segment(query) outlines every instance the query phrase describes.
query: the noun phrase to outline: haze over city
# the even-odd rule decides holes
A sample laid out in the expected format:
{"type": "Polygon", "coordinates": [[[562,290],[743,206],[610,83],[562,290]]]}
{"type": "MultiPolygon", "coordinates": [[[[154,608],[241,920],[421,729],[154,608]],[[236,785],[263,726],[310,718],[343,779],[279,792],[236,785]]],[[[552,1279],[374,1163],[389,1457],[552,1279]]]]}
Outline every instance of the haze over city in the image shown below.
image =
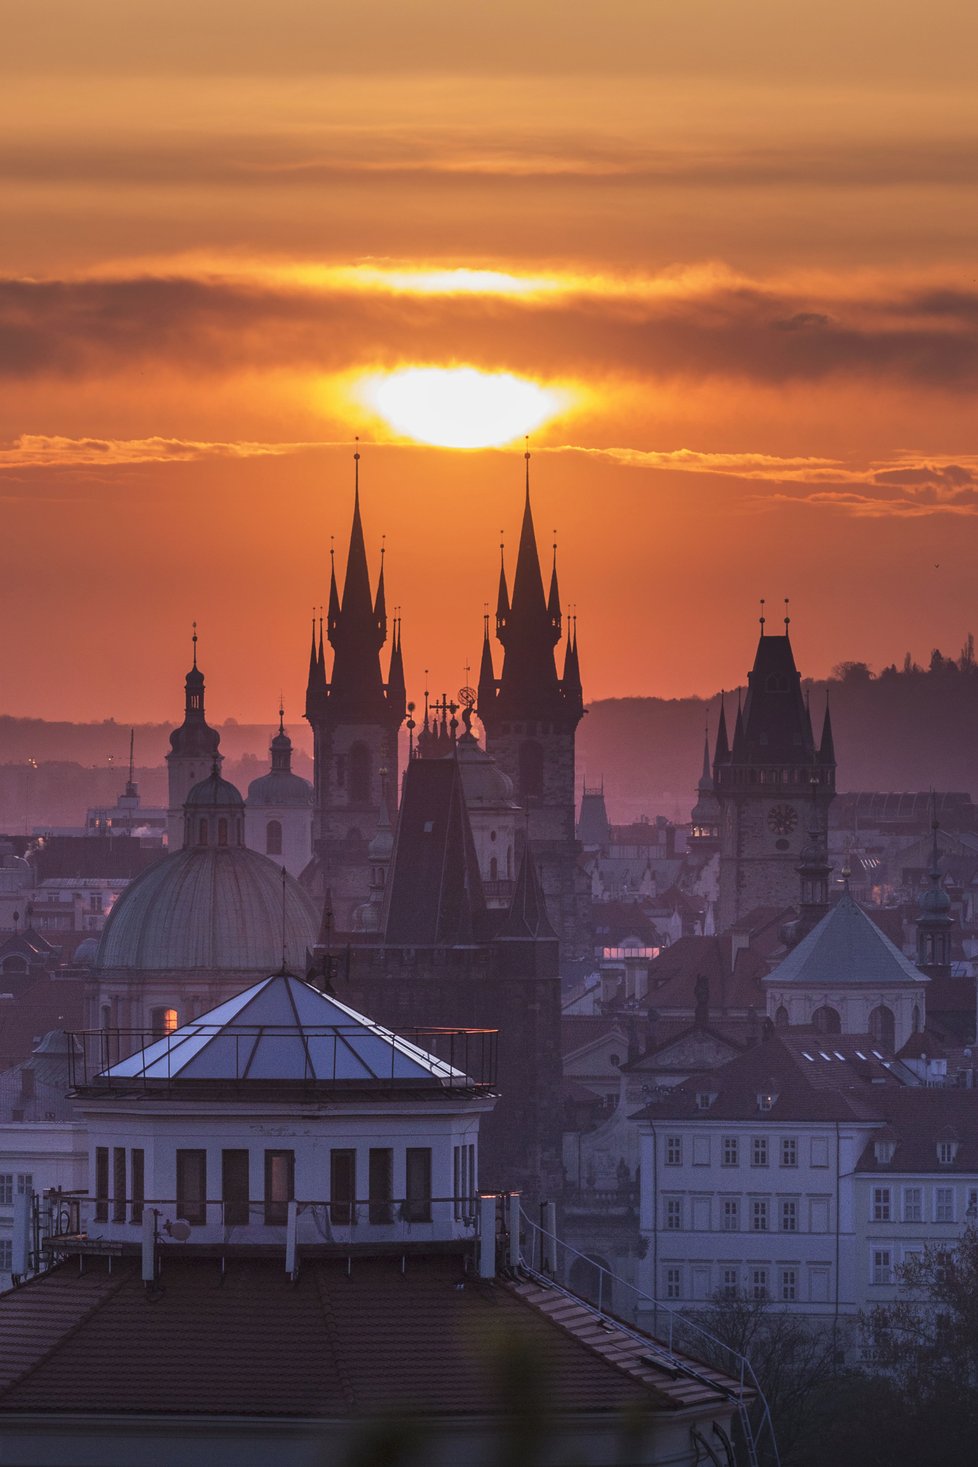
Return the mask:
{"type": "Polygon", "coordinates": [[[0,568],[12,611],[1,663],[7,713],[83,720],[171,718],[196,618],[217,715],[267,722],[282,689],[289,711],[301,708],[308,617],[325,597],[331,533],[345,554],[355,435],[361,436],[365,528],[373,573],[386,535],[388,596],[402,608],[408,689],[456,687],[478,657],[484,600],[493,594],[501,530],[512,563],[521,512],[523,434],[529,432],[540,544],[559,526],[559,564],[577,607],[587,696],[707,694],[744,680],[758,597],[790,598],[800,665],[813,677],[852,657],[874,665],[959,646],[972,614],[978,462],[970,421],[976,377],[974,10],[960,3],[826,5],[609,3],[592,13],[547,3],[452,6],[370,0],[347,13],[300,3],[114,4],[16,6],[5,18],[0,165],[6,202],[0,290],[0,488],[5,523],[0,568]],[[450,379],[397,375],[465,368],[450,379]]]}

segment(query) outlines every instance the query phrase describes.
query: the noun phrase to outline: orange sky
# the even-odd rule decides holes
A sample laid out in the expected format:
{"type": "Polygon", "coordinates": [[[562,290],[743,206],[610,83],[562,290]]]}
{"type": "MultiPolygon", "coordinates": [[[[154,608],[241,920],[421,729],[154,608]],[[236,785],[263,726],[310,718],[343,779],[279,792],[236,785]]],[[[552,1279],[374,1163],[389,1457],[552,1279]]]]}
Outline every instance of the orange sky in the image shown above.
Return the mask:
{"type": "Polygon", "coordinates": [[[543,0],[362,0],[353,8],[297,3],[32,0],[5,13],[0,70],[0,501],[0,577],[7,599],[0,669],[4,712],[48,717],[162,719],[177,713],[191,619],[198,619],[211,716],[267,721],[282,687],[292,718],[301,712],[309,609],[324,599],[330,533],[345,551],[352,491],[351,435],[361,433],[365,523],[375,554],[386,533],[389,603],[401,604],[410,690],[455,688],[478,657],[483,603],[494,595],[500,527],[516,546],[523,447],[462,452],[407,443],[354,399],[358,378],[407,366],[469,365],[564,386],[576,405],[532,434],[534,501],[542,546],[557,526],[563,600],[576,604],[587,695],[708,693],[743,680],[753,649],[757,597],[789,597],[802,670],[822,676],[842,657],[882,663],[957,648],[972,627],[978,499],[978,370],[976,9],[957,0],[793,6],[778,0],[612,0],[589,10],[543,0]]]}

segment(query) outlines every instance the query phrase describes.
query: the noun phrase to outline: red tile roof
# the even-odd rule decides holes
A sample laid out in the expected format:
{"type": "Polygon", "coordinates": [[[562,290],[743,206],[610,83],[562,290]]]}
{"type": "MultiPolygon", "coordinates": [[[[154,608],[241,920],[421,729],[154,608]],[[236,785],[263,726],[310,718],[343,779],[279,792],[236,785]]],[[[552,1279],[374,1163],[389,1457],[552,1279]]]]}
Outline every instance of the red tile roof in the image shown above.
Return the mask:
{"type": "Polygon", "coordinates": [[[81,1275],[75,1263],[65,1264],[0,1298],[0,1412],[159,1413],[341,1418],[395,1410],[414,1416],[499,1415],[508,1405],[492,1361],[509,1340],[532,1352],[547,1382],[547,1400],[554,1413],[676,1410],[698,1402],[721,1401],[730,1382],[705,1366],[677,1372],[657,1362],[657,1347],[607,1323],[575,1299],[527,1280],[485,1282],[463,1273],[460,1255],[409,1256],[402,1274],[400,1258],[354,1258],[348,1275],[345,1259],[307,1260],[293,1285],[280,1259],[229,1258],[224,1276],[217,1258],[167,1256],[157,1293],[147,1296],[136,1260],[90,1259],[81,1275]]]}

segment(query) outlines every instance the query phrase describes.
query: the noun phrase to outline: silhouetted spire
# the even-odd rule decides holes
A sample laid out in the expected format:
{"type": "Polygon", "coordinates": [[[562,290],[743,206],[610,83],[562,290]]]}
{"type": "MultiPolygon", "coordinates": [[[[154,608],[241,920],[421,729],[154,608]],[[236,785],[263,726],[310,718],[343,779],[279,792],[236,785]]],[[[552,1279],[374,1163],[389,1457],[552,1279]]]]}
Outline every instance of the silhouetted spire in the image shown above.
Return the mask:
{"type": "Polygon", "coordinates": [[[504,554],[504,545],[500,543],[500,569],[496,611],[497,625],[497,632],[504,626],[509,615],[510,605],[505,571],[504,554]]]}
{"type": "Polygon", "coordinates": [[[725,714],[725,693],[721,691],[720,700],[720,707],[715,750],[714,763],[726,762],[729,758],[730,753],[725,714]]]}
{"type": "Polygon", "coordinates": [[[484,617],[484,636],[478,685],[478,708],[489,708],[496,696],[496,684],[489,633],[489,617],[487,612],[484,617]]]}
{"type": "Polygon", "coordinates": [[[748,676],[748,689],[739,721],[739,733],[735,733],[732,755],[733,762],[763,765],[804,765],[810,768],[815,752],[811,722],[800,687],[800,674],[797,669],[787,631],[782,635],[767,634],[762,624],[754,665],[748,676]]]}
{"type": "Polygon", "coordinates": [[[381,553],[381,565],[374,607],[374,615],[378,630],[386,635],[386,604],[384,574],[385,550],[382,546],[381,553]]]}
{"type": "Polygon", "coordinates": [[[824,765],[836,766],[836,762],[829,701],[827,696],[820,744],[818,754],[819,762],[824,765]]]}
{"type": "Polygon", "coordinates": [[[707,727],[704,738],[704,748],[702,772],[698,787],[701,792],[712,791],[714,786],[709,751],[709,732],[707,727]]]}
{"type": "Polygon", "coordinates": [[[217,760],[220,735],[206,723],[204,705],[205,683],[204,675],[197,664],[197,623],[193,622],[192,640],[193,654],[192,666],[185,678],[185,714],[183,724],[170,734],[171,753],[179,755],[191,755],[196,758],[207,757],[217,760]]]}
{"type": "Polygon", "coordinates": [[[399,711],[402,719],[406,712],[406,694],[401,643],[401,619],[398,615],[393,623],[392,636],[392,645],[388,681],[388,700],[392,713],[399,711]]]}
{"type": "Polygon", "coordinates": [[[333,634],[338,624],[340,615],[340,603],[335,570],[335,551],[331,545],[330,552],[330,583],[327,616],[327,633],[331,645],[333,640],[333,634]]]}
{"type": "Polygon", "coordinates": [[[733,762],[738,762],[742,759],[744,751],[744,720],[740,689],[737,689],[737,695],[738,699],[734,733],[731,755],[733,762]]]}
{"type": "Polygon", "coordinates": [[[555,538],[553,546],[553,559],[552,570],[548,600],[548,612],[552,626],[557,632],[559,637],[561,626],[561,606],[559,594],[556,559],[557,547],[555,538]]]}

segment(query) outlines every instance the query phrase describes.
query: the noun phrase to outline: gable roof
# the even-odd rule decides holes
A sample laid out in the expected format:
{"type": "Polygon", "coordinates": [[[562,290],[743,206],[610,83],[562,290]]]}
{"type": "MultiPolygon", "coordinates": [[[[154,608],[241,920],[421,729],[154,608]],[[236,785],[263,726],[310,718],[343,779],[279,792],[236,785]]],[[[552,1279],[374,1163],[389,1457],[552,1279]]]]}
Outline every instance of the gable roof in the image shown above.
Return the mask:
{"type": "Polygon", "coordinates": [[[889,939],[846,891],[825,916],[771,972],[764,981],[772,985],[801,985],[816,988],[862,983],[883,987],[913,984],[916,988],[930,981],[889,939]]]}

